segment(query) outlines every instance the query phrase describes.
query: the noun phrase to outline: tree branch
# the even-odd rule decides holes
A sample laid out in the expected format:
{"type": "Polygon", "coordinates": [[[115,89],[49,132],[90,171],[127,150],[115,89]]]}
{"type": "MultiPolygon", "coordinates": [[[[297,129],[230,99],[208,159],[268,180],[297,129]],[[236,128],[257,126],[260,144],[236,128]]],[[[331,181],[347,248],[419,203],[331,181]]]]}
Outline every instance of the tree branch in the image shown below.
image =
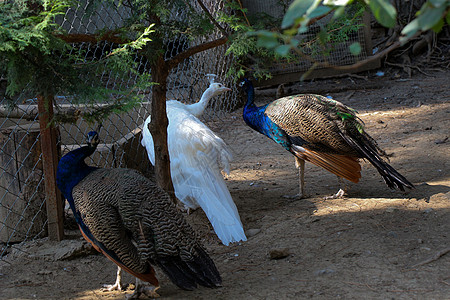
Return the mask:
{"type": "Polygon", "coordinates": [[[173,68],[185,59],[198,53],[209,49],[217,47],[224,44],[228,41],[228,37],[225,37],[227,36],[208,42],[188,48],[187,50],[180,53],[176,55],[170,59],[166,62],[169,69],[169,70],[173,68]]]}
{"type": "Polygon", "coordinates": [[[202,9],[208,17],[213,24],[218,28],[225,37],[228,37],[228,33],[226,31],[215,19],[211,14],[207,8],[206,7],[201,0],[197,0],[198,3],[202,9]]]}

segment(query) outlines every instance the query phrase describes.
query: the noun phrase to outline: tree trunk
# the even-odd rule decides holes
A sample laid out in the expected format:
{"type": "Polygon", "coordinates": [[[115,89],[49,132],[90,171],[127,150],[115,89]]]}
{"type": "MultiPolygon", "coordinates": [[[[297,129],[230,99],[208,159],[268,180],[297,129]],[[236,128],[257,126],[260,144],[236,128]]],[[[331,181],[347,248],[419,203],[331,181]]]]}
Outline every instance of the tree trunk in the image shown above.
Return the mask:
{"type": "Polygon", "coordinates": [[[166,104],[167,78],[169,73],[169,69],[162,55],[159,56],[151,67],[152,73],[152,82],[156,83],[152,89],[152,101],[151,108],[152,114],[151,121],[149,125],[149,129],[152,135],[154,143],[155,159],[155,171],[156,181],[158,185],[168,192],[175,204],[176,203],[176,199],[170,171],[170,162],[167,141],[167,132],[168,120],[166,112],[166,104]]]}

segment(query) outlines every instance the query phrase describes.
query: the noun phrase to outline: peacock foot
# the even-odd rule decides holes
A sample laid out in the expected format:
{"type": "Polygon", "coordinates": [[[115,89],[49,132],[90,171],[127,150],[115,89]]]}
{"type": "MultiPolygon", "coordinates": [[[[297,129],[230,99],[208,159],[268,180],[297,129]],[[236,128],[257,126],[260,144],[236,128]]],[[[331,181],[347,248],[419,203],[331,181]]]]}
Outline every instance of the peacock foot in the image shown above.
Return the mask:
{"type": "Polygon", "coordinates": [[[336,194],[329,196],[324,197],[325,200],[332,199],[339,199],[343,198],[346,194],[346,193],[343,189],[339,189],[339,190],[336,194]]]}
{"type": "Polygon", "coordinates": [[[113,285],[109,285],[105,284],[101,290],[105,292],[108,291],[113,291],[117,290],[118,291],[122,291],[124,287],[122,284],[122,270],[119,266],[117,269],[117,272],[116,281],[113,285]]]}
{"type": "Polygon", "coordinates": [[[140,296],[143,295],[147,296],[149,298],[157,298],[161,296],[156,292],[160,287],[159,286],[157,287],[149,285],[143,282],[139,282],[141,283],[137,283],[135,288],[133,294],[129,295],[126,296],[126,299],[139,299],[140,296]]]}
{"type": "Polygon", "coordinates": [[[122,291],[124,287],[122,286],[121,282],[117,282],[116,280],[116,283],[112,285],[104,284],[102,289],[100,290],[104,292],[110,291],[114,291],[116,290],[118,291],[122,291]]]}

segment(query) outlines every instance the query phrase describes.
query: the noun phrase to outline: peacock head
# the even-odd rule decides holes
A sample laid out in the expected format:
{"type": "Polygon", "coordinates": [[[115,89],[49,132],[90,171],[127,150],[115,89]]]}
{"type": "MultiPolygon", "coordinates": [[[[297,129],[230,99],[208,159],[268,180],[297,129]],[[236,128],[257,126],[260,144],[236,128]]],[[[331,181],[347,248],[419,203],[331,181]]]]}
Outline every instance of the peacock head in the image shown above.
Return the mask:
{"type": "Polygon", "coordinates": [[[243,78],[243,79],[239,84],[239,86],[243,88],[246,92],[248,92],[253,89],[253,85],[251,81],[247,78],[243,78]]]}
{"type": "Polygon", "coordinates": [[[254,88],[252,82],[248,78],[244,78],[239,84],[239,85],[244,91],[247,96],[247,101],[246,106],[254,105],[254,88]]]}
{"type": "Polygon", "coordinates": [[[225,86],[221,83],[211,83],[208,89],[211,90],[212,94],[211,93],[212,97],[219,95],[227,91],[231,91],[231,89],[225,86]]]}
{"type": "Polygon", "coordinates": [[[96,148],[99,143],[100,140],[99,139],[98,133],[95,131],[90,131],[87,135],[86,141],[89,147],[94,148],[96,148]]]}

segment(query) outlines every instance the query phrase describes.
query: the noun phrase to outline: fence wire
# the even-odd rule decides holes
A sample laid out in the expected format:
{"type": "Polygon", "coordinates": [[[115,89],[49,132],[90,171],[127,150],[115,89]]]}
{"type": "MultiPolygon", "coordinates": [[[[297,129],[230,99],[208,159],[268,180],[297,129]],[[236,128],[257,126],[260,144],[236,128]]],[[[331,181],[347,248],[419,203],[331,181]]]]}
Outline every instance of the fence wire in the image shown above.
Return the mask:
{"type": "MultiPolygon", "coordinates": [[[[0,82],[0,261],[4,258],[13,247],[20,250],[21,244],[47,235],[47,219],[38,114],[37,109],[37,100],[25,90],[14,99],[18,105],[11,110],[0,82]]],[[[234,90],[212,100],[203,116],[203,120],[223,121],[239,104],[238,92],[234,89],[233,78],[226,78],[225,74],[232,62],[232,57],[225,55],[225,45],[192,56],[172,70],[168,78],[167,98],[180,100],[185,103],[196,103],[209,84],[205,74],[217,74],[217,80],[234,90]]],[[[142,165],[150,166],[145,149],[140,144],[140,131],[143,123],[150,113],[151,90],[137,91],[145,96],[142,103],[125,113],[111,115],[103,122],[100,132],[101,142],[96,153],[89,158],[88,164],[100,167],[126,167],[137,168],[144,172],[142,165]]],[[[92,34],[102,30],[113,30],[121,26],[130,13],[129,8],[124,6],[98,5],[93,13],[86,14],[87,2],[81,1],[76,7],[69,8],[57,21],[68,33],[92,34]]],[[[87,132],[94,128],[84,120],[79,118],[75,123],[66,123],[58,125],[59,135],[58,147],[62,155],[84,143],[87,132]]],[[[103,41],[96,43],[75,43],[72,50],[83,54],[86,63],[101,59],[118,45],[110,42],[103,41]]],[[[221,34],[217,32],[210,36],[204,37],[196,41],[189,41],[182,35],[167,42],[166,58],[170,58],[196,43],[217,38],[221,34]]],[[[87,109],[83,105],[71,103],[71,98],[65,95],[60,95],[55,98],[55,113],[87,109]]],[[[118,80],[108,73],[104,73],[100,79],[109,87],[132,86],[137,78],[131,76],[127,81],[118,80]]],[[[213,15],[224,7],[225,0],[204,1],[213,15]]],[[[304,66],[299,63],[295,65],[275,66],[283,72],[297,71],[304,66]]],[[[137,54],[134,61],[139,65],[138,69],[149,70],[148,61],[137,54]]],[[[248,5],[249,9],[261,9],[258,4],[264,5],[265,1],[247,0],[243,5],[248,5]]],[[[291,1],[273,0],[266,11],[273,11],[281,1],[285,8],[291,1]]],[[[183,18],[183,11],[172,11],[173,19],[183,18]]]]}
{"type": "MultiPolygon", "coordinates": [[[[11,110],[9,103],[0,89],[0,261],[13,247],[19,250],[22,242],[30,241],[47,235],[47,214],[45,204],[45,196],[37,102],[35,96],[24,91],[14,99],[18,105],[11,110]]],[[[145,95],[142,103],[125,113],[111,115],[103,121],[100,131],[101,142],[96,153],[87,160],[88,164],[100,167],[138,167],[149,163],[145,149],[140,146],[140,131],[143,123],[150,113],[151,90],[136,91],[145,95]]],[[[225,45],[194,55],[173,69],[169,76],[167,98],[189,103],[197,102],[209,84],[206,74],[217,74],[216,81],[231,87],[232,79],[224,77],[232,58],[225,56],[225,45]]],[[[93,34],[103,30],[113,30],[122,26],[124,21],[130,14],[129,7],[99,4],[92,13],[87,14],[88,3],[82,1],[75,7],[69,8],[64,16],[56,20],[69,34],[93,34]]],[[[74,123],[58,124],[60,138],[58,144],[62,155],[84,143],[87,132],[94,128],[81,118],[74,123]]],[[[119,45],[110,42],[102,41],[95,44],[89,43],[74,43],[72,51],[84,53],[85,64],[101,59],[119,45]]],[[[237,93],[232,92],[212,100],[203,117],[204,120],[220,119],[236,105],[237,93]]],[[[55,113],[87,109],[86,105],[74,104],[69,96],[59,95],[55,97],[55,113]]],[[[182,35],[167,43],[166,58],[170,58],[199,41],[190,42],[182,35]]],[[[136,78],[131,77],[126,81],[121,81],[108,73],[103,73],[100,79],[110,88],[133,86],[136,78]]],[[[134,59],[140,69],[149,70],[147,59],[137,54],[134,59]]],[[[223,0],[208,3],[210,11],[214,14],[223,6],[223,0]]],[[[181,11],[173,11],[173,18],[183,18],[185,14],[181,11]]],[[[203,39],[211,40],[219,36],[219,32],[203,39]]]]}

